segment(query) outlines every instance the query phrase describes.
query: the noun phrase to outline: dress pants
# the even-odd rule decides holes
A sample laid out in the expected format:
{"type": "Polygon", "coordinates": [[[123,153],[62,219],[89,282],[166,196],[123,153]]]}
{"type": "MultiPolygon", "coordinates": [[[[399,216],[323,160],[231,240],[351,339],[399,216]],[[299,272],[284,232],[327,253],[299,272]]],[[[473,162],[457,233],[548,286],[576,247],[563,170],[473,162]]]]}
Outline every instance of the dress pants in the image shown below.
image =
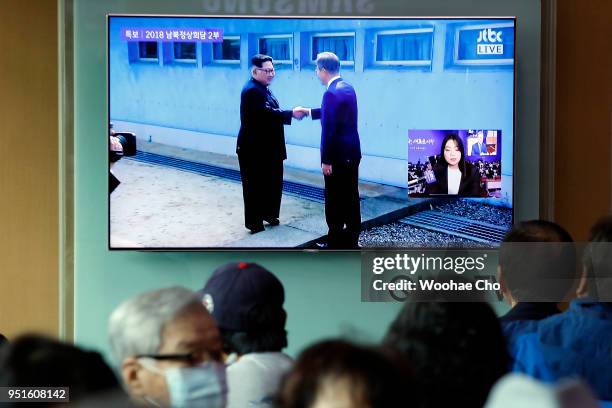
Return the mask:
{"type": "Polygon", "coordinates": [[[361,228],[361,221],[358,185],[358,172],[359,162],[349,162],[345,163],[332,165],[332,173],[328,176],[324,176],[325,184],[325,215],[328,228],[328,247],[335,249],[351,249],[358,248],[358,240],[361,228]]]}
{"type": "Polygon", "coordinates": [[[281,200],[282,194],[283,172],[283,160],[272,160],[241,154],[238,155],[242,184],[244,205],[245,225],[246,229],[253,229],[262,226],[264,219],[268,220],[272,219],[279,218],[281,200]]]}

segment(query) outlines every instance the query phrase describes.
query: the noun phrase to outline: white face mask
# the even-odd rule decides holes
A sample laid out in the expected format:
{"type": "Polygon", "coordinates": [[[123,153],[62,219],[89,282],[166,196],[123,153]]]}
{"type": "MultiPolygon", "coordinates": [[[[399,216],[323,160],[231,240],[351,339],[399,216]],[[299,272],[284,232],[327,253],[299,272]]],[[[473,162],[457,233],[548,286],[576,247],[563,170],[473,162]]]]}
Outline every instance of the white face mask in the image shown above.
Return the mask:
{"type": "Polygon", "coordinates": [[[151,363],[142,364],[148,369],[165,377],[170,397],[170,406],[173,408],[225,408],[227,396],[227,391],[225,367],[223,364],[215,362],[207,362],[198,366],[174,367],[163,370],[157,367],[152,361],[151,363]]]}

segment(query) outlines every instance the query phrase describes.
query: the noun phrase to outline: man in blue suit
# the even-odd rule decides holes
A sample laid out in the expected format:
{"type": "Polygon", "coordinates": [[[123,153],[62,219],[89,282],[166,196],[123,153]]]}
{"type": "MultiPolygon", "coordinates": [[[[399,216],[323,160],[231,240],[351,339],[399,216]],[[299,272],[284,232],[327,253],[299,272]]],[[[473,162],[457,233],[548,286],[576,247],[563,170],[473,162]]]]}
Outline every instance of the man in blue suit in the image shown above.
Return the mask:
{"type": "Polygon", "coordinates": [[[361,227],[360,207],[358,185],[358,169],[361,158],[360,142],[357,127],[358,112],[356,95],[353,87],[342,79],[339,74],[340,62],[338,57],[329,51],[318,54],[316,62],[316,73],[321,82],[327,88],[320,108],[310,110],[312,119],[320,119],[322,128],[321,141],[321,165],[325,183],[325,214],[328,227],[328,242],[321,247],[336,249],[349,249],[358,248],[358,240],[361,227]]]}
{"type": "Polygon", "coordinates": [[[488,155],[487,145],[483,143],[483,136],[482,132],[478,132],[477,137],[478,137],[478,141],[476,143],[472,144],[471,152],[471,156],[488,155]]]}

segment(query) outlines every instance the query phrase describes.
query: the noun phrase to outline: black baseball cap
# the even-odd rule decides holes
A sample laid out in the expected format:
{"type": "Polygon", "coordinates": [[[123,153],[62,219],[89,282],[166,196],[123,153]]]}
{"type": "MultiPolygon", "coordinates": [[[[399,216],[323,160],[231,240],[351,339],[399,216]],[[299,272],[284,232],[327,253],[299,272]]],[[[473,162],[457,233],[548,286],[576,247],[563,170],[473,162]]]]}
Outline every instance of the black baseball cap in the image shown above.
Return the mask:
{"type": "Polygon", "coordinates": [[[226,264],[215,270],[202,289],[198,292],[204,304],[215,320],[219,328],[234,331],[251,331],[253,328],[252,314],[259,310],[282,310],[284,301],[284,288],[276,276],[266,269],[255,263],[235,262],[226,264]]]}

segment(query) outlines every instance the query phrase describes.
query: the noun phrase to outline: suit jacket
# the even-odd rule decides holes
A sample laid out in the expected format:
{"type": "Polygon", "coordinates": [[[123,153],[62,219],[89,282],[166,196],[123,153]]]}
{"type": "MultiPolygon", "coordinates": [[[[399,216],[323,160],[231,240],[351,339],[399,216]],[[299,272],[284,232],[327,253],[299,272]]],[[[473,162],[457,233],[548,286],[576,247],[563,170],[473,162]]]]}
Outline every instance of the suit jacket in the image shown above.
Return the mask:
{"type": "Polygon", "coordinates": [[[286,151],[284,133],[284,125],[291,125],[292,111],[280,109],[278,102],[266,86],[252,78],[242,88],[240,108],[241,126],[238,134],[236,152],[240,155],[245,156],[258,157],[262,159],[271,159],[286,160],[286,151]]]}
{"type": "MultiPolygon", "coordinates": [[[[457,196],[474,197],[479,197],[481,189],[480,186],[480,174],[477,168],[471,164],[466,162],[465,165],[465,172],[462,173],[458,192],[457,196]]],[[[447,165],[436,165],[433,170],[436,178],[436,182],[427,186],[426,194],[448,194],[448,169],[447,165]]]]}
{"type": "Polygon", "coordinates": [[[488,154],[488,152],[486,144],[483,142],[480,149],[479,148],[478,143],[474,143],[472,146],[471,153],[471,155],[475,155],[488,154]]]}
{"type": "Polygon", "coordinates": [[[361,158],[360,142],[357,127],[358,112],[356,95],[353,87],[342,79],[341,77],[332,82],[323,96],[321,108],[311,110],[312,119],[320,119],[322,128],[321,141],[321,162],[325,164],[335,164],[351,162],[358,163],[361,158]]]}

